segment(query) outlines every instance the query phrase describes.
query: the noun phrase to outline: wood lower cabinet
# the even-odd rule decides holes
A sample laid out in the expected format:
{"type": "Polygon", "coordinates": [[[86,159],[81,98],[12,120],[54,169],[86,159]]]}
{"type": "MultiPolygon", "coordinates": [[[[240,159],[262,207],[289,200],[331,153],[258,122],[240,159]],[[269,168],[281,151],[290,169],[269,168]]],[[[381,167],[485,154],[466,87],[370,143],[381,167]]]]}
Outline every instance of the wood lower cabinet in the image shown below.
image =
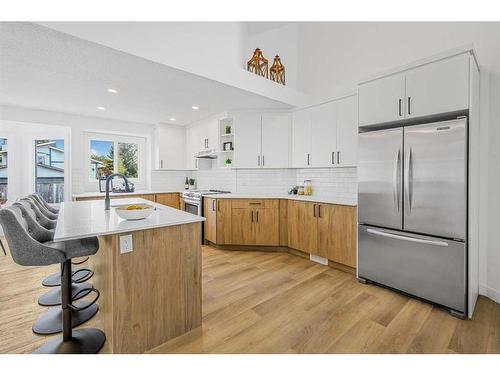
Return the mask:
{"type": "Polygon", "coordinates": [[[238,245],[278,246],[280,243],[280,227],[279,200],[233,200],[232,204],[231,213],[232,228],[231,233],[231,244],[238,245]]]}
{"type": "MultiPolygon", "coordinates": [[[[155,194],[155,199],[154,201],[160,204],[164,205],[178,209],[180,209],[181,205],[180,204],[180,194],[178,193],[164,193],[160,194],[155,194]]],[[[143,199],[147,199],[149,198],[145,198],[143,199]]]]}
{"type": "Polygon", "coordinates": [[[225,199],[205,198],[203,200],[203,212],[206,219],[204,223],[204,240],[217,244],[229,244],[231,239],[231,230],[232,226],[231,211],[231,204],[230,200],[225,199]]]}
{"type": "Polygon", "coordinates": [[[288,218],[288,246],[295,249],[311,254],[318,255],[334,262],[343,264],[352,267],[356,267],[356,207],[338,205],[297,201],[289,201],[287,214],[288,218]]]}
{"type": "Polygon", "coordinates": [[[356,268],[356,211],[354,207],[328,204],[318,204],[317,209],[317,221],[318,225],[317,236],[317,254],[332,261],[356,268]]]}
{"type": "Polygon", "coordinates": [[[232,223],[231,234],[231,238],[230,243],[234,245],[255,245],[254,217],[254,210],[245,208],[231,208],[231,219],[232,223]]]}
{"type": "Polygon", "coordinates": [[[217,239],[216,243],[221,244],[229,244],[231,239],[232,224],[231,209],[231,200],[227,199],[217,199],[216,205],[217,215],[217,239]]]}
{"type": "Polygon", "coordinates": [[[288,246],[308,253],[317,254],[317,222],[315,213],[316,203],[289,200],[288,205],[288,246]]]}

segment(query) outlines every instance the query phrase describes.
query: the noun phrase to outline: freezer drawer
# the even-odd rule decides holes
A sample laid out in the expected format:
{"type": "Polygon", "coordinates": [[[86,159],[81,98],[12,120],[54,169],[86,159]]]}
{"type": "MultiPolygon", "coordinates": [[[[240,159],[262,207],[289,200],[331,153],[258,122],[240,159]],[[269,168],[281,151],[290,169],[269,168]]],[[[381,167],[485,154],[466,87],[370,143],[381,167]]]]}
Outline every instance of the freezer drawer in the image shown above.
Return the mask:
{"type": "Polygon", "coordinates": [[[402,190],[403,128],[368,132],[359,134],[358,139],[358,219],[359,223],[367,224],[401,230],[403,205],[402,190]]]}
{"type": "Polygon", "coordinates": [[[358,276],[399,290],[447,307],[462,313],[466,313],[466,246],[464,242],[460,242],[410,234],[401,231],[387,230],[368,226],[358,225],[358,276]]]}

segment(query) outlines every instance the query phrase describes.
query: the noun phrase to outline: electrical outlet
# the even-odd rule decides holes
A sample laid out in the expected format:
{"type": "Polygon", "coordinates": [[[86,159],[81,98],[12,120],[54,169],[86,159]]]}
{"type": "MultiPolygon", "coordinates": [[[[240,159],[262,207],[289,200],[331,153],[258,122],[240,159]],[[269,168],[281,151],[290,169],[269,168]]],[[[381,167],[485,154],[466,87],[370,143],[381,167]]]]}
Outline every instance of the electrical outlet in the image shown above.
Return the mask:
{"type": "Polygon", "coordinates": [[[133,250],[133,244],[132,235],[130,234],[128,235],[124,235],[120,236],[120,253],[122,254],[126,253],[134,251],[133,250]]]}

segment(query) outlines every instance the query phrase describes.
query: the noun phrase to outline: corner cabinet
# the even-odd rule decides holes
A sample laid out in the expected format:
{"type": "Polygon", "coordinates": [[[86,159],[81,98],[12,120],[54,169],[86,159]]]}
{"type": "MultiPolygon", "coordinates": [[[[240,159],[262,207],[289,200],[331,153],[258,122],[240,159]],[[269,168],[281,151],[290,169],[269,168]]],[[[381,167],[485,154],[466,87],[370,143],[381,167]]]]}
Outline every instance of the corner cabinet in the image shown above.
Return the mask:
{"type": "Polygon", "coordinates": [[[357,96],[352,96],[326,103],[294,112],[292,124],[292,168],[322,167],[347,167],[356,165],[357,137],[358,126],[357,115],[357,96]]]}
{"type": "Polygon", "coordinates": [[[289,168],[289,143],[291,120],[291,115],[288,113],[239,113],[234,115],[233,124],[235,131],[235,135],[234,168],[289,168]]]}
{"type": "Polygon", "coordinates": [[[433,62],[426,63],[415,68],[409,69],[403,72],[361,83],[358,88],[359,106],[359,126],[367,126],[393,122],[408,119],[464,110],[468,109],[469,95],[469,67],[471,54],[467,52],[433,62]]]}
{"type": "Polygon", "coordinates": [[[237,245],[279,246],[279,200],[261,200],[233,199],[231,203],[231,244],[237,245]]]}
{"type": "Polygon", "coordinates": [[[203,201],[204,206],[203,210],[206,220],[204,223],[204,239],[215,244],[230,244],[232,222],[231,215],[231,201],[227,199],[204,198],[203,201]]]}

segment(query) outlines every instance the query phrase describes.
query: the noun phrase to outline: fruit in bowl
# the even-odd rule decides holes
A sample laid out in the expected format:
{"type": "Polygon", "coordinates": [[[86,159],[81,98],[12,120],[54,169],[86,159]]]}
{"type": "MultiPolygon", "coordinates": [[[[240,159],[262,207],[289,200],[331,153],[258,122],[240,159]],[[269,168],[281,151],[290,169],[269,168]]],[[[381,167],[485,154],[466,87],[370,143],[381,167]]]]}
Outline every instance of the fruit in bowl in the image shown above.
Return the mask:
{"type": "Polygon", "coordinates": [[[151,215],[154,210],[154,206],[147,204],[132,204],[128,205],[122,205],[116,207],[116,213],[122,218],[126,220],[139,220],[144,219],[151,215]]]}

